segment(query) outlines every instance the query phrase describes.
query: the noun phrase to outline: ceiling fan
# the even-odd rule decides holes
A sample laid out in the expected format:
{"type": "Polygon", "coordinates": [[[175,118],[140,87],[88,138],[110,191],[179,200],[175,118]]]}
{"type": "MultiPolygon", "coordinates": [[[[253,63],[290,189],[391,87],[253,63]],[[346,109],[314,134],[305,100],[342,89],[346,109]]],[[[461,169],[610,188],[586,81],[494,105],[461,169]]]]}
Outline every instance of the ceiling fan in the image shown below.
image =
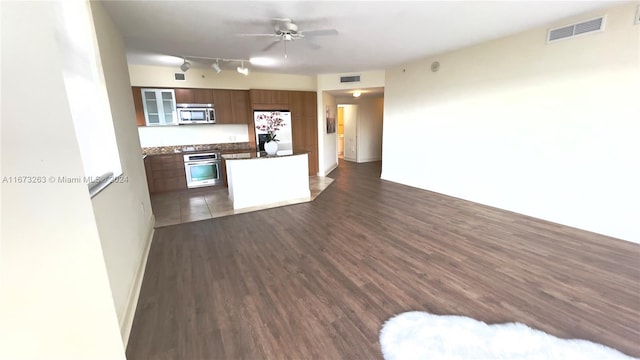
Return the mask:
{"type": "MultiPolygon", "coordinates": [[[[287,58],[286,43],[297,40],[319,36],[329,36],[338,35],[338,31],[334,29],[328,29],[301,31],[298,26],[290,18],[273,18],[272,21],[274,24],[274,33],[244,34],[238,34],[238,36],[251,37],[268,37],[275,38],[273,42],[261,50],[266,52],[280,42],[282,42],[284,46],[284,57],[287,58]]],[[[319,46],[311,42],[306,43],[316,50],[319,46]]]]}

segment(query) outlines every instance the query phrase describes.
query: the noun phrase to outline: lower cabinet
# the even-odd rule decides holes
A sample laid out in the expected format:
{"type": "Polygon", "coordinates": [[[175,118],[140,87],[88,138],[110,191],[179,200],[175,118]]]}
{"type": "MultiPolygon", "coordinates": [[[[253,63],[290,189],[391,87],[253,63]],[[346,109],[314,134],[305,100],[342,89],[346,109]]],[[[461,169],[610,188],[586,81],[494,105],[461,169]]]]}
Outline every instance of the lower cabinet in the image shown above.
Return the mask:
{"type": "Polygon", "coordinates": [[[185,172],[183,154],[164,154],[162,155],[150,155],[145,160],[145,169],[147,172],[147,179],[149,186],[150,193],[157,192],[161,192],[187,189],[186,175],[185,172]]]}
{"type": "Polygon", "coordinates": [[[146,156],[143,161],[144,161],[144,164],[147,182],[149,193],[153,193],[155,191],[153,181],[151,165],[151,158],[150,156],[146,156]]]}

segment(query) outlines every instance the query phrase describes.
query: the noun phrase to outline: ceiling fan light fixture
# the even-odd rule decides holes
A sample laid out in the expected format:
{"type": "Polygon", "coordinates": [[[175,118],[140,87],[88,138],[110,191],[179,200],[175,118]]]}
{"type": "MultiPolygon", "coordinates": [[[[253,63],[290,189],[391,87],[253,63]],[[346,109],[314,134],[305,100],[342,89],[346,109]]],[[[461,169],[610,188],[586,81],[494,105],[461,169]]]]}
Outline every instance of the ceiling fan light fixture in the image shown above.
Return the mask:
{"type": "Polygon", "coordinates": [[[180,69],[184,72],[185,72],[191,67],[191,63],[185,58],[183,63],[180,67],[180,69]]]}
{"type": "Polygon", "coordinates": [[[361,92],[359,91],[354,91],[352,95],[357,98],[361,96],[361,92]]]}

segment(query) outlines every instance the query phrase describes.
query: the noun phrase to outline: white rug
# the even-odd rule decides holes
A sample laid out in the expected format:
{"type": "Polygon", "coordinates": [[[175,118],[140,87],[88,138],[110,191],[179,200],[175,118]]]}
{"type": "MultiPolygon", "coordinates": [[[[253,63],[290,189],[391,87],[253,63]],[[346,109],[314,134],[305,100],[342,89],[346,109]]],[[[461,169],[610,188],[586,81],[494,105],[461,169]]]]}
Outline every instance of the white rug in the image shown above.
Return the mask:
{"type": "Polygon", "coordinates": [[[380,342],[383,355],[386,360],[429,359],[592,359],[596,360],[611,359],[634,359],[612,348],[584,340],[570,339],[561,339],[519,323],[511,323],[491,325],[464,316],[441,316],[422,312],[414,311],[400,314],[388,320],[381,329],[380,342]]]}

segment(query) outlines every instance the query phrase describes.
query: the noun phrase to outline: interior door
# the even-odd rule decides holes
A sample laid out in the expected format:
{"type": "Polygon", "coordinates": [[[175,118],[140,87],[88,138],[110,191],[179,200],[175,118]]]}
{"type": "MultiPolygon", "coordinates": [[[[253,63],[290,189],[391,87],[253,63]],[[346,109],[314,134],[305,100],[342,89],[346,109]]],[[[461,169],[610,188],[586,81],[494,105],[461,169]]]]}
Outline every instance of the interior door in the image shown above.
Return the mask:
{"type": "Polygon", "coordinates": [[[357,131],[358,105],[342,105],[344,109],[343,111],[344,119],[344,159],[350,161],[357,161],[357,131]]]}
{"type": "Polygon", "coordinates": [[[344,157],[344,108],[343,106],[339,106],[337,112],[337,124],[338,146],[338,156],[342,158],[344,157]]]}

